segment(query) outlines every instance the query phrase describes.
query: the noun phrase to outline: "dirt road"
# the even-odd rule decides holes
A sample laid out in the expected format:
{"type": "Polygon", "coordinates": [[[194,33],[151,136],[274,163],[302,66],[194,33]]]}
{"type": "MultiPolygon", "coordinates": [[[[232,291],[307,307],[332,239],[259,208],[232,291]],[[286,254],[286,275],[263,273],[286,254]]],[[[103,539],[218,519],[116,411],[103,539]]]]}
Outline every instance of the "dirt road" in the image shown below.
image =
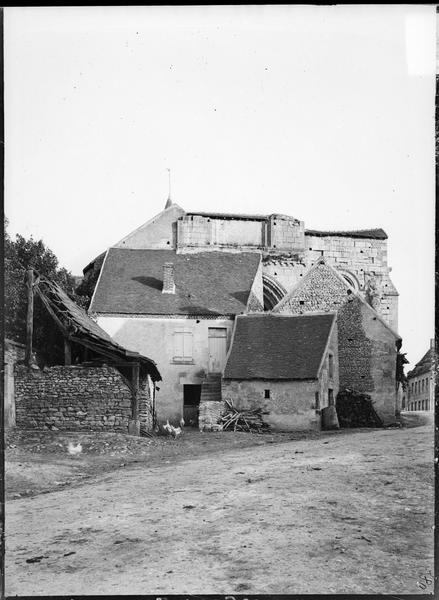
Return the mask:
{"type": "Polygon", "coordinates": [[[238,449],[150,467],[139,465],[94,479],[77,487],[6,502],[6,595],[228,593],[432,593],[432,586],[422,589],[417,584],[433,567],[433,430],[430,425],[411,429],[378,430],[238,449]]]}

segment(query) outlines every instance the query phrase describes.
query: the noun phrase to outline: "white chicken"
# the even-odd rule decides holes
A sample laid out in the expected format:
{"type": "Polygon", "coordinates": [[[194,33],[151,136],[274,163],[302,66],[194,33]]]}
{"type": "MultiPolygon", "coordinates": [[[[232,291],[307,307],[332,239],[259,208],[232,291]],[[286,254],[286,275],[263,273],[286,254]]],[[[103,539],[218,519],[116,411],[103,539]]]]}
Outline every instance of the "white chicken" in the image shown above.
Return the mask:
{"type": "Polygon", "coordinates": [[[80,454],[82,451],[82,447],[81,443],[78,443],[75,447],[72,442],[69,442],[67,450],[70,455],[75,455],[73,456],[80,454]]]}
{"type": "Polygon", "coordinates": [[[168,419],[166,423],[163,427],[164,430],[167,431],[168,434],[172,434],[172,424],[171,426],[168,419]]]}
{"type": "Polygon", "coordinates": [[[168,419],[166,423],[163,427],[164,430],[175,438],[179,436],[182,432],[182,427],[175,427],[169,423],[168,419]]]}

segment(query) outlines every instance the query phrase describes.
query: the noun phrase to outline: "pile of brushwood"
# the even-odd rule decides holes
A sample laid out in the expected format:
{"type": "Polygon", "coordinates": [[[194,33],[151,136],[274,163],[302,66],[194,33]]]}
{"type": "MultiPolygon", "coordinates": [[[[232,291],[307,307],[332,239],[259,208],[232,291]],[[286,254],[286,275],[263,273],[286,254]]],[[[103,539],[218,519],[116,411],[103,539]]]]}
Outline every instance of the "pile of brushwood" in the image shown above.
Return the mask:
{"type": "Polygon", "coordinates": [[[350,389],[344,389],[338,393],[337,397],[336,406],[337,415],[340,427],[345,428],[370,427],[382,427],[383,423],[381,419],[375,411],[371,397],[367,394],[350,389]]]}
{"type": "Polygon", "coordinates": [[[270,426],[263,421],[262,415],[267,414],[266,410],[265,413],[262,408],[258,408],[251,410],[240,410],[233,406],[232,400],[225,399],[226,409],[222,416],[221,420],[223,425],[223,430],[232,429],[235,431],[242,431],[262,433],[263,432],[269,430],[270,426]]]}

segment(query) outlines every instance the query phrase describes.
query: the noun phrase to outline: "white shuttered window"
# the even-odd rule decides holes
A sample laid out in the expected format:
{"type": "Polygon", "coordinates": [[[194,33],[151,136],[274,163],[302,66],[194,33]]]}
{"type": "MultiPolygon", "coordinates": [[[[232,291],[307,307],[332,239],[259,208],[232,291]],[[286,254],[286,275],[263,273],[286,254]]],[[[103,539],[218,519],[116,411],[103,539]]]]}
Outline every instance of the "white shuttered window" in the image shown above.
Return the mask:
{"type": "Polygon", "coordinates": [[[173,360],[176,362],[191,362],[193,359],[193,335],[191,331],[186,329],[177,329],[174,333],[173,337],[174,341],[174,353],[173,360]]]}

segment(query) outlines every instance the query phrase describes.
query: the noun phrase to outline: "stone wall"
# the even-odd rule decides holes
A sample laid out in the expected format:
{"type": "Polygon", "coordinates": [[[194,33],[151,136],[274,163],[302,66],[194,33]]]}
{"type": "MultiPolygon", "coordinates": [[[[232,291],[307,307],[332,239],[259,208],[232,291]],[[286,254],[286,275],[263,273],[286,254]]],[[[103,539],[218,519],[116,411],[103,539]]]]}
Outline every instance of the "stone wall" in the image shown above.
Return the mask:
{"type": "Polygon", "coordinates": [[[375,403],[375,408],[382,419],[386,422],[394,421],[396,408],[396,360],[397,352],[395,344],[397,337],[378,316],[376,312],[346,286],[329,265],[320,264],[307,274],[301,285],[273,311],[288,314],[303,314],[321,311],[337,311],[339,360],[339,379],[340,389],[351,388],[370,394],[375,403]]]}
{"type": "Polygon", "coordinates": [[[316,392],[320,390],[319,380],[303,381],[272,381],[250,380],[228,380],[224,379],[222,383],[222,398],[231,400],[237,409],[250,409],[261,408],[270,414],[263,415],[264,421],[270,425],[273,430],[284,431],[291,431],[320,429],[320,415],[316,408],[316,392]],[[269,390],[270,398],[266,398],[266,390],[269,390]]]}
{"type": "MultiPolygon", "coordinates": [[[[131,416],[132,393],[129,387],[117,369],[107,366],[98,367],[86,366],[55,366],[42,370],[29,369],[21,364],[15,367],[15,385],[16,419],[17,425],[26,428],[56,428],[62,430],[95,430],[116,431],[126,433],[131,416]]],[[[139,397],[141,429],[150,430],[152,426],[151,408],[148,380],[141,382],[139,397]]]]}
{"type": "Polygon", "coordinates": [[[271,215],[269,219],[268,228],[268,242],[267,246],[274,249],[286,249],[290,251],[303,251],[305,247],[305,236],[304,223],[292,217],[281,215],[271,215]]]}

